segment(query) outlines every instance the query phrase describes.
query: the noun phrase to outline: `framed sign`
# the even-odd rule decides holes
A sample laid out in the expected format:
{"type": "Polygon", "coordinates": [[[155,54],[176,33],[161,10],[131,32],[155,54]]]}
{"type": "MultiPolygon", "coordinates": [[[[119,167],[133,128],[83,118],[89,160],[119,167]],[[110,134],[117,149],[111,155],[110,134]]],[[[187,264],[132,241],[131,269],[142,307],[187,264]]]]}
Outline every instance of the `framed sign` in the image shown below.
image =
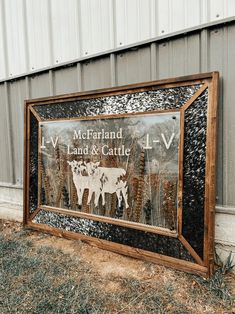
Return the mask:
{"type": "Polygon", "coordinates": [[[25,106],[25,145],[24,220],[25,226],[57,235],[86,241],[105,249],[171,266],[208,277],[213,271],[214,212],[215,200],[215,168],[216,120],[218,72],[204,74],[114,88],[26,101],[25,106]]]}

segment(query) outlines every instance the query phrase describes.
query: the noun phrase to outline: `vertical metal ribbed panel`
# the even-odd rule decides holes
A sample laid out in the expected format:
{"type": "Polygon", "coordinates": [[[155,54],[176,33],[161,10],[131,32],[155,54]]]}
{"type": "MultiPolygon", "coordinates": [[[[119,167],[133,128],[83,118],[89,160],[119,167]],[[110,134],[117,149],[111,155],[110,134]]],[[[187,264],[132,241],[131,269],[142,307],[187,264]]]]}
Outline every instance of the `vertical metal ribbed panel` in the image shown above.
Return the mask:
{"type": "Polygon", "coordinates": [[[156,36],[156,32],[155,28],[151,33],[151,19],[155,18],[156,10],[154,16],[151,16],[151,0],[144,1],[138,0],[116,0],[115,3],[115,11],[116,33],[116,45],[117,47],[125,45],[132,42],[137,42],[143,40],[152,36],[156,36]]]}
{"type": "Polygon", "coordinates": [[[8,63],[7,52],[6,50],[7,46],[6,41],[5,22],[5,11],[4,2],[2,1],[0,1],[0,48],[1,46],[0,53],[0,80],[2,80],[8,77],[8,68],[7,70],[8,63]]]}
{"type": "Polygon", "coordinates": [[[224,203],[229,206],[235,205],[234,188],[235,164],[235,147],[234,143],[235,127],[234,121],[235,111],[234,105],[235,101],[234,83],[235,81],[235,44],[234,40],[235,36],[235,27],[226,27],[219,29],[215,29],[210,32],[210,46],[209,63],[211,69],[218,69],[221,74],[221,87],[220,94],[221,92],[220,122],[219,126],[221,131],[219,141],[219,154],[222,154],[223,162],[219,162],[219,166],[218,176],[225,183],[220,187],[223,189],[224,203]]]}
{"type": "Polygon", "coordinates": [[[14,183],[18,185],[22,185],[23,171],[22,167],[23,145],[23,140],[24,136],[23,132],[24,118],[24,101],[26,98],[26,79],[22,79],[8,84],[8,94],[10,110],[11,132],[11,146],[12,158],[14,169],[14,183]]]}
{"type": "Polygon", "coordinates": [[[85,56],[111,49],[114,47],[114,41],[115,33],[114,35],[113,6],[113,1],[107,0],[80,0],[80,4],[79,17],[80,21],[81,47],[81,56],[85,56]]]}
{"type": "Polygon", "coordinates": [[[106,51],[159,36],[168,34],[213,21],[219,21],[224,18],[235,16],[235,0],[229,0],[143,0],[42,0],[38,1],[26,0],[0,0],[0,80],[12,77],[48,67],[106,51]]]}
{"type": "Polygon", "coordinates": [[[150,80],[151,74],[151,66],[150,49],[149,45],[146,47],[129,51],[125,53],[121,53],[117,55],[116,64],[117,74],[117,85],[123,85],[131,83],[135,83],[143,81],[147,81],[150,80]]]}
{"type": "Polygon", "coordinates": [[[23,112],[23,99],[28,98],[44,97],[48,96],[74,92],[82,90],[89,90],[152,80],[216,70],[220,71],[221,80],[220,92],[218,146],[217,181],[217,203],[235,207],[234,181],[235,173],[235,153],[234,138],[235,130],[234,117],[235,111],[234,107],[235,99],[234,87],[235,75],[235,21],[230,24],[196,31],[190,34],[178,36],[171,39],[157,41],[130,49],[104,55],[96,58],[74,63],[70,67],[57,68],[34,75],[27,76],[19,80],[0,84],[0,105],[1,109],[0,122],[0,141],[3,148],[0,152],[0,160],[2,167],[0,174],[0,182],[15,183],[22,181],[22,164],[23,112]]]}
{"type": "Polygon", "coordinates": [[[53,46],[51,28],[51,11],[50,6],[48,0],[44,0],[36,1],[26,0],[26,22],[27,42],[24,42],[28,50],[28,68],[25,72],[31,71],[48,66],[48,64],[53,64],[53,46]]]}
{"type": "MultiPolygon", "coordinates": [[[[0,182],[5,182],[11,184],[15,183],[13,181],[12,170],[15,165],[12,163],[11,158],[11,143],[9,125],[9,105],[7,99],[6,88],[6,84],[0,84],[0,106],[1,110],[0,119],[0,141],[1,145],[0,154],[0,162],[1,166],[0,177],[0,182]]],[[[22,157],[20,161],[21,163],[21,168],[22,166],[22,157]]],[[[21,127],[22,129],[22,124],[21,127]]]]}
{"type": "Polygon", "coordinates": [[[111,85],[110,68],[110,57],[105,57],[97,59],[91,60],[90,60],[86,62],[82,63],[81,75],[82,81],[82,89],[85,90],[91,90],[101,88],[110,87],[111,85]]]}
{"type": "Polygon", "coordinates": [[[31,76],[29,80],[29,86],[30,98],[36,98],[52,96],[53,95],[52,88],[51,84],[52,84],[50,80],[50,76],[48,72],[47,72],[37,76],[31,76]]]}
{"type": "Polygon", "coordinates": [[[51,6],[50,9],[51,14],[49,18],[50,18],[51,35],[52,47],[52,64],[56,64],[64,62],[75,59],[80,55],[80,46],[79,23],[78,0],[72,0],[66,1],[66,8],[64,0],[57,0],[55,1],[50,1],[51,6]]]}
{"type": "Polygon", "coordinates": [[[26,46],[24,40],[25,33],[24,32],[24,19],[23,2],[22,0],[16,1],[11,0],[9,1],[5,1],[5,32],[7,49],[8,67],[9,76],[18,75],[25,71],[26,65],[26,46]]]}
{"type": "Polygon", "coordinates": [[[72,67],[66,68],[59,70],[61,71],[56,71],[52,74],[53,90],[53,94],[56,95],[60,94],[77,92],[79,87],[78,82],[79,77],[76,65],[72,67]]]}

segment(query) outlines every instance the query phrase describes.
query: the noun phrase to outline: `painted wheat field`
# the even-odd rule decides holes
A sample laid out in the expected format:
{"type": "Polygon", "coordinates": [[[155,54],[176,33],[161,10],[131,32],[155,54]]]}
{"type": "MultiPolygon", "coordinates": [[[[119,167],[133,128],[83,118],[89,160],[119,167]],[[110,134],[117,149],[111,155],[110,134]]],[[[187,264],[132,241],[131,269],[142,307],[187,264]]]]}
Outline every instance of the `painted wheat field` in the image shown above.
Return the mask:
{"type": "Polygon", "coordinates": [[[66,209],[133,222],[165,228],[172,230],[177,230],[177,212],[179,181],[180,112],[169,112],[167,113],[150,113],[117,117],[94,118],[86,120],[81,120],[46,122],[40,124],[41,134],[40,158],[39,169],[40,203],[47,206],[66,209]]]}

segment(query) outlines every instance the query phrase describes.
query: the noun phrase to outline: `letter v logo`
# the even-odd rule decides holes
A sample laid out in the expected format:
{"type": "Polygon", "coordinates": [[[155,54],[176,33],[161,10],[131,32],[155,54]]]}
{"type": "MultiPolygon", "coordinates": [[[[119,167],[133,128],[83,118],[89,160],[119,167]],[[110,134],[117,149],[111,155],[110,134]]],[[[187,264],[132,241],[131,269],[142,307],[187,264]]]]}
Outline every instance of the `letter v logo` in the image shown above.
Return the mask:
{"type": "Polygon", "coordinates": [[[55,140],[55,142],[52,136],[50,139],[51,139],[51,142],[53,146],[53,148],[55,148],[57,144],[58,140],[58,135],[55,140]]]}
{"type": "Polygon", "coordinates": [[[161,132],[161,136],[165,145],[167,150],[169,149],[175,136],[175,132],[174,134],[173,132],[170,138],[168,144],[167,142],[164,134],[162,133],[161,132]]]}

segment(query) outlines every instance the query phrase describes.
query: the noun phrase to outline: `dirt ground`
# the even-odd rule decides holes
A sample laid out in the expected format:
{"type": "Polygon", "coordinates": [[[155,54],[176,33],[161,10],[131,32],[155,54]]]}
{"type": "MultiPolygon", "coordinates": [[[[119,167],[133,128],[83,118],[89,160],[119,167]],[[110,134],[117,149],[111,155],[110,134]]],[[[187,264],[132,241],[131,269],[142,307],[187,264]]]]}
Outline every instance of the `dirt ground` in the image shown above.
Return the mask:
{"type": "Polygon", "coordinates": [[[29,230],[24,230],[21,224],[0,220],[0,313],[77,313],[81,314],[106,313],[147,313],[198,314],[203,313],[214,314],[230,314],[235,313],[234,301],[235,291],[235,277],[232,273],[222,274],[218,272],[209,280],[161,266],[127,257],[93,247],[79,241],[68,240],[29,230]]]}

